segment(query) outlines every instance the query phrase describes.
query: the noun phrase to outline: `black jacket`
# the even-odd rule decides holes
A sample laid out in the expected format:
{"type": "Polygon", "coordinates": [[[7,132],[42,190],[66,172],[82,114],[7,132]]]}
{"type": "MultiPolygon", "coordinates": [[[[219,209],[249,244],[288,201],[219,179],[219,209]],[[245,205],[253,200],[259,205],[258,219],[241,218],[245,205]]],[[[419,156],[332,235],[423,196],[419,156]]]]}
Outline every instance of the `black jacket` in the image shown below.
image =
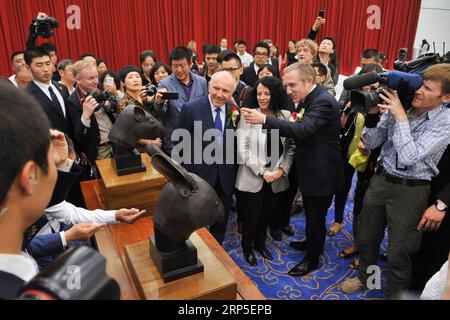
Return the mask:
{"type": "MultiPolygon", "coordinates": [[[[70,110],[70,116],[73,123],[73,127],[74,137],[76,142],[79,147],[79,151],[85,153],[91,163],[94,164],[97,158],[98,150],[100,142],[100,133],[98,124],[94,112],[90,118],[91,120],[90,127],[85,127],[81,121],[81,117],[83,112],[82,107],[77,95],[77,90],[75,90],[69,97],[67,100],[67,105],[70,110]]],[[[116,122],[113,114],[108,112],[106,113],[112,122],[112,123],[116,122]]]]}
{"type": "MultiPolygon", "coordinates": [[[[212,142],[207,141],[203,141],[199,135],[194,135],[194,122],[202,122],[202,137],[207,130],[215,128],[209,100],[208,96],[206,96],[189,102],[184,105],[180,114],[179,123],[179,128],[185,129],[191,133],[191,155],[190,164],[182,163],[186,170],[199,176],[210,184],[214,188],[219,182],[225,194],[231,196],[234,190],[236,179],[237,170],[236,161],[231,164],[205,164],[202,156],[202,163],[198,164],[194,164],[194,153],[195,155],[194,145],[197,143],[202,146],[202,155],[206,147],[212,142]]],[[[228,129],[233,129],[233,125],[227,110],[225,128],[228,129]]],[[[226,134],[224,133],[223,151],[224,159],[226,159],[226,152],[228,152],[226,145],[226,134]]],[[[233,149],[236,145],[235,139],[233,142],[233,149]]],[[[226,109],[232,106],[227,104],[226,109]]],[[[233,154],[236,155],[236,149],[233,154]]]]}
{"type": "Polygon", "coordinates": [[[72,126],[67,105],[67,98],[69,97],[69,93],[66,87],[54,81],[53,84],[58,90],[62,97],[64,101],[66,113],[65,117],[62,110],[54,104],[46,94],[32,81],[27,85],[26,91],[36,99],[46,114],[50,121],[52,128],[63,132],[69,134],[72,138],[72,126]]]}
{"type": "Polygon", "coordinates": [[[0,272],[0,300],[12,300],[17,298],[20,290],[23,286],[25,283],[22,279],[12,274],[1,271],[0,272]]]}
{"type": "Polygon", "coordinates": [[[343,165],[340,144],[340,109],[338,104],[334,97],[321,87],[317,86],[306,98],[302,105],[305,109],[303,116],[303,120],[299,122],[290,122],[277,119],[273,117],[267,117],[264,128],[269,129],[279,129],[282,136],[294,139],[296,143],[296,167],[300,190],[305,196],[316,197],[330,195],[334,194],[342,188],[344,179],[343,172],[343,165]]]}

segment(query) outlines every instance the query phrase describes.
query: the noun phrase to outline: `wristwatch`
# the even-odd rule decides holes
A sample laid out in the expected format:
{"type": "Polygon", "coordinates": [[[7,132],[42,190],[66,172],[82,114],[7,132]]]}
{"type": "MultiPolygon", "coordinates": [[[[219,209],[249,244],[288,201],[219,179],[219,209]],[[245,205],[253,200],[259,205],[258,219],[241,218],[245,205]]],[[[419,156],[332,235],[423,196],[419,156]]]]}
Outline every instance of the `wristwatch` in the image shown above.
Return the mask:
{"type": "Polygon", "coordinates": [[[445,213],[445,212],[447,208],[446,204],[444,204],[444,203],[440,201],[436,201],[435,205],[438,211],[440,211],[444,213],[445,213]]]}

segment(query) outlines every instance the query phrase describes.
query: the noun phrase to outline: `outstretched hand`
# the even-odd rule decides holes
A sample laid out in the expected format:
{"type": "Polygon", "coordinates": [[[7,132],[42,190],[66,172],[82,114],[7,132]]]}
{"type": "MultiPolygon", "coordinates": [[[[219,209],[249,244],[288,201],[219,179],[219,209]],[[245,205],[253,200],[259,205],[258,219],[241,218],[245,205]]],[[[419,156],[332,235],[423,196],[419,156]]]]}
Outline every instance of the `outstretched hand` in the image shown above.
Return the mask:
{"type": "Polygon", "coordinates": [[[244,116],[246,122],[252,124],[256,125],[257,124],[264,124],[266,119],[266,115],[263,114],[255,109],[243,108],[241,108],[241,112],[242,116],[244,116]]]}
{"type": "Polygon", "coordinates": [[[130,209],[121,209],[116,211],[116,220],[122,222],[129,223],[127,224],[132,224],[146,212],[146,210],[139,211],[139,209],[132,208],[130,209]]]}

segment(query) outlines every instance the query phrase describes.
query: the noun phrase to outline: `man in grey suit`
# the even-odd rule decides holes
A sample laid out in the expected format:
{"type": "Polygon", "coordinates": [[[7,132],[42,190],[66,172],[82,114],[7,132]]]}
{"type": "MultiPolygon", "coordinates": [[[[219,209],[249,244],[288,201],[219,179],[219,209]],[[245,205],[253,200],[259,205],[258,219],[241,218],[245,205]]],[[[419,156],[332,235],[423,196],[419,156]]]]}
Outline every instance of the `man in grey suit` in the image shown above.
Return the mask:
{"type": "Polygon", "coordinates": [[[180,46],[173,49],[169,56],[169,60],[173,73],[159,84],[155,102],[154,115],[163,122],[167,129],[167,134],[163,139],[163,151],[170,156],[174,145],[171,139],[172,132],[179,127],[179,116],[183,105],[188,102],[208,95],[208,89],[206,80],[190,71],[192,53],[188,48],[180,46]],[[162,92],[178,92],[179,96],[178,100],[163,100],[162,92]]]}

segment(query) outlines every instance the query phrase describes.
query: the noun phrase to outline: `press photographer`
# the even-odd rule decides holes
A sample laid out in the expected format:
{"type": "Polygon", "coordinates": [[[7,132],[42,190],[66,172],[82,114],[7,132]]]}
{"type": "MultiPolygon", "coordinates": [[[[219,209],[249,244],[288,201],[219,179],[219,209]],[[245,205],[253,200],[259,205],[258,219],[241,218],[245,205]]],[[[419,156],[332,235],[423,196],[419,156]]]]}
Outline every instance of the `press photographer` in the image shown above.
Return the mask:
{"type": "Polygon", "coordinates": [[[392,89],[385,89],[379,94],[384,104],[373,107],[368,111],[369,115],[377,115],[381,107],[386,109],[378,125],[368,117],[362,138],[365,148],[372,150],[382,145],[377,172],[371,182],[365,197],[362,211],[358,221],[358,235],[357,240],[360,256],[360,271],[359,278],[347,279],[340,287],[341,291],[348,293],[355,293],[365,288],[369,276],[367,267],[377,264],[380,244],[384,237],[384,229],[388,226],[389,247],[387,252],[389,264],[388,275],[387,299],[397,299],[401,293],[408,290],[411,277],[411,255],[419,249],[422,234],[416,229],[428,204],[431,179],[439,173],[437,165],[450,141],[450,109],[445,106],[450,100],[450,64],[438,64],[427,69],[423,75],[423,85],[416,91],[410,109],[400,103],[399,94],[392,89]]]}
{"type": "Polygon", "coordinates": [[[98,75],[97,66],[90,62],[81,60],[75,63],[73,67],[74,78],[77,84],[77,88],[67,100],[74,129],[74,136],[80,147],[80,152],[84,153],[91,164],[94,168],[96,159],[105,159],[111,156],[112,149],[108,137],[110,131],[115,121],[114,113],[116,102],[114,97],[105,92],[98,92],[98,75]]]}
{"type": "MultiPolygon", "coordinates": [[[[26,49],[28,50],[33,49],[36,45],[37,38],[40,37],[45,39],[54,36],[54,28],[59,28],[59,24],[55,18],[49,16],[45,13],[39,12],[36,18],[33,19],[29,28],[29,35],[26,44],[26,49]]],[[[52,78],[53,81],[60,81],[61,79],[59,74],[57,70],[57,64],[58,60],[57,53],[57,48],[53,43],[47,42],[40,45],[49,52],[52,64],[54,68],[52,78]]]]}

